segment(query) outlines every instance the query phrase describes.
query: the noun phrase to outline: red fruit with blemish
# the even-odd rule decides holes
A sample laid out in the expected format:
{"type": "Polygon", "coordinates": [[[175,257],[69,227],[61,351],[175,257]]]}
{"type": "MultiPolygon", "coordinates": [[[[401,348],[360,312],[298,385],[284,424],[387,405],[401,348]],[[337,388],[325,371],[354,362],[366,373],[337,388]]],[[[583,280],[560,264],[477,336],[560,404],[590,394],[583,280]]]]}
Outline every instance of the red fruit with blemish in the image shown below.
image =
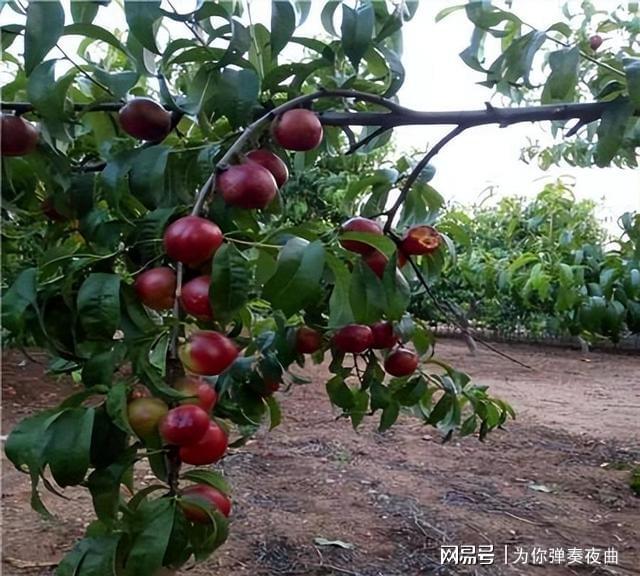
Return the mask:
{"type": "Polygon", "coordinates": [[[171,129],[171,114],[156,102],[148,98],[135,98],[123,106],[119,112],[119,121],[122,128],[126,133],[141,140],[154,141],[159,141],[164,139],[169,133],[171,129]]]}
{"type": "Polygon", "coordinates": [[[168,226],[164,234],[164,247],[167,254],[170,258],[190,266],[198,266],[211,258],[223,242],[223,235],[219,227],[213,222],[197,216],[187,216],[179,219],[168,226]]]}
{"type": "Polygon", "coordinates": [[[212,376],[221,374],[234,362],[238,355],[238,350],[235,344],[224,335],[214,331],[197,331],[190,336],[186,344],[180,347],[179,356],[186,369],[193,374],[212,376]]]}
{"type": "Polygon", "coordinates": [[[413,351],[400,347],[392,351],[385,360],[384,364],[384,368],[387,373],[396,377],[402,377],[410,375],[417,369],[418,363],[418,357],[413,351]]]}
{"type": "Polygon", "coordinates": [[[197,318],[203,320],[210,320],[214,317],[209,298],[210,276],[203,275],[195,278],[183,285],[180,298],[181,305],[184,311],[197,318]]]}
{"type": "Polygon", "coordinates": [[[194,405],[180,405],[170,410],[162,420],[159,426],[159,430],[162,437],[166,443],[181,446],[192,445],[200,441],[208,430],[210,421],[208,413],[198,406],[194,405]]]}
{"type": "Polygon", "coordinates": [[[179,501],[187,519],[196,523],[207,524],[211,523],[211,518],[201,505],[210,506],[217,510],[227,518],[231,510],[231,502],[227,496],[215,488],[211,486],[203,484],[197,484],[188,487],[182,490],[182,497],[179,501]]]}
{"type": "Polygon", "coordinates": [[[400,245],[400,251],[405,255],[423,255],[435,252],[439,247],[442,240],[440,234],[434,227],[425,225],[414,227],[407,231],[400,245]]]}
{"type": "Polygon", "coordinates": [[[300,326],[296,333],[296,351],[300,354],[313,354],[322,347],[322,335],[317,331],[307,326],[300,326]]]}
{"type": "Polygon", "coordinates": [[[380,321],[370,326],[373,336],[373,343],[370,348],[379,349],[387,349],[393,347],[399,339],[394,332],[393,323],[385,321],[380,321]]]}
{"type": "Polygon", "coordinates": [[[277,194],[277,186],[275,178],[269,170],[256,162],[247,162],[239,165],[233,165],[219,173],[216,179],[216,188],[221,194],[226,204],[246,209],[264,209],[270,204],[277,194]]]}
{"type": "Polygon", "coordinates": [[[302,109],[294,109],[286,112],[276,119],[272,125],[272,134],[277,143],[285,149],[297,151],[307,151],[315,148],[321,143],[323,136],[323,130],[322,125],[317,115],[310,110],[302,109]]]}
{"type": "MultiPolygon", "coordinates": [[[[375,235],[382,235],[383,231],[379,224],[372,220],[361,217],[353,217],[345,222],[340,229],[342,233],[350,232],[367,233],[375,235]]],[[[371,253],[375,248],[364,242],[357,240],[341,239],[340,244],[347,250],[364,255],[371,253]]]]}
{"type": "Polygon", "coordinates": [[[0,117],[0,155],[4,157],[7,156],[21,156],[29,154],[35,150],[37,146],[39,138],[39,134],[37,128],[22,118],[14,115],[2,114],[0,117]]]}
{"type": "Polygon", "coordinates": [[[268,170],[273,176],[279,189],[281,187],[287,182],[289,175],[288,168],[286,164],[279,156],[267,149],[257,149],[251,151],[246,154],[247,159],[260,165],[268,170]]]}
{"type": "Polygon", "coordinates": [[[350,324],[342,328],[335,333],[333,337],[333,343],[336,349],[345,353],[361,353],[370,348],[373,343],[373,334],[370,326],[355,324],[350,324]]]}
{"type": "Polygon", "coordinates": [[[197,443],[180,447],[179,453],[180,459],[185,463],[200,466],[214,463],[222,458],[227,450],[228,444],[227,434],[219,425],[214,422],[210,422],[209,427],[203,436],[197,443]]]}
{"type": "Polygon", "coordinates": [[[158,267],[147,270],[138,275],[134,283],[134,288],[138,297],[143,304],[149,308],[159,311],[171,309],[174,303],[176,287],[176,275],[173,269],[166,267],[158,267]]]}

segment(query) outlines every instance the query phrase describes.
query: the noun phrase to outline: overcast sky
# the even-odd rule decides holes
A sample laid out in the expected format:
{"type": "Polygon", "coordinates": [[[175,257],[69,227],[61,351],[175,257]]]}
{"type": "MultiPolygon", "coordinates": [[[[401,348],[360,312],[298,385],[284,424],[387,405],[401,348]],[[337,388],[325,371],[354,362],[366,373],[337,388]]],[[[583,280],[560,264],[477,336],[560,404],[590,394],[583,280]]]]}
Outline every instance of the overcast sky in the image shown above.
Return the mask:
{"type": "MultiPolygon", "coordinates": [[[[448,199],[467,204],[475,202],[488,186],[493,186],[497,195],[533,195],[546,183],[563,176],[574,182],[576,195],[581,198],[593,198],[601,207],[601,216],[611,226],[617,215],[626,210],[640,210],[640,171],[592,168],[578,169],[567,166],[542,171],[535,165],[527,165],[519,160],[520,150],[527,142],[527,137],[545,142],[551,141],[541,126],[522,124],[502,129],[492,126],[472,128],[457,138],[444,149],[433,162],[438,170],[432,184],[448,199]]],[[[405,26],[403,62],[406,70],[406,81],[399,94],[402,105],[421,110],[480,109],[491,96],[491,91],[475,84],[485,78],[464,65],[458,55],[468,44],[472,27],[462,12],[456,13],[436,24],[434,18],[439,11],[454,2],[439,0],[422,0],[415,17],[405,26]]],[[[535,26],[543,28],[560,19],[560,0],[515,0],[514,11],[535,26]]],[[[428,144],[436,142],[450,127],[416,127],[399,128],[394,135],[398,150],[424,149],[428,144]]],[[[126,25],[121,11],[114,1],[110,7],[100,9],[97,23],[109,28],[116,27],[123,29],[126,25]]],[[[324,34],[320,24],[319,12],[324,3],[316,0],[308,19],[297,33],[312,36],[324,34]]],[[[251,0],[252,20],[269,24],[271,3],[267,0],[251,0]]],[[[175,0],[174,5],[183,13],[193,6],[193,0],[175,0]]],[[[170,23],[172,35],[188,35],[188,31],[182,24],[170,23]]],[[[0,16],[3,24],[16,20],[12,11],[5,9],[0,16]]],[[[73,48],[78,45],[79,37],[65,37],[62,43],[73,48]]],[[[615,1],[598,0],[598,8],[615,7],[615,1]]],[[[338,9],[336,19],[341,16],[338,9]]]]}

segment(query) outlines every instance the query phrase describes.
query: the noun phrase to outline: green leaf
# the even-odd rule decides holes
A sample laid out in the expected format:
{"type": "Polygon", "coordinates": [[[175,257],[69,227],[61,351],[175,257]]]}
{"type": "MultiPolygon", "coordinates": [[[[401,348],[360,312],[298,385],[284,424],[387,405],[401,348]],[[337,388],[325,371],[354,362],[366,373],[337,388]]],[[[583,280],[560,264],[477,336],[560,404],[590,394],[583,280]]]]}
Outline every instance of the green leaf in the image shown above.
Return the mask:
{"type": "Polygon", "coordinates": [[[372,39],[375,21],[375,16],[372,2],[368,1],[360,4],[355,10],[346,5],[342,5],[343,11],[343,15],[341,27],[341,39],[343,50],[356,70],[360,61],[366,52],[372,39]]]}
{"type": "Polygon", "coordinates": [[[360,259],[354,267],[351,280],[350,291],[350,302],[353,313],[354,319],[357,323],[370,324],[379,320],[382,316],[385,303],[384,289],[381,281],[369,267],[360,259]]]}
{"type": "Polygon", "coordinates": [[[383,432],[390,428],[396,421],[399,415],[400,408],[400,404],[394,400],[389,403],[383,410],[381,415],[380,422],[378,429],[381,432],[383,432]]]}
{"type": "Polygon", "coordinates": [[[95,354],[88,359],[84,364],[81,374],[83,383],[85,387],[104,386],[108,387],[111,385],[116,362],[115,350],[113,348],[106,351],[95,354]]]}
{"type": "Polygon", "coordinates": [[[346,384],[343,377],[337,374],[326,383],[326,387],[327,393],[332,403],[337,406],[346,410],[353,408],[355,401],[354,395],[351,389],[346,384]]]}
{"type": "Polygon", "coordinates": [[[116,274],[100,273],[91,273],[78,290],[77,302],[78,314],[81,326],[88,338],[111,339],[114,333],[120,324],[120,300],[119,296],[120,284],[120,276],[116,274]]]}
{"type": "Polygon", "coordinates": [[[10,288],[3,294],[2,301],[2,324],[4,328],[15,334],[21,333],[25,319],[24,315],[26,311],[30,306],[37,310],[37,268],[27,268],[19,274],[10,288]]]}
{"type": "Polygon", "coordinates": [[[542,103],[550,103],[556,101],[572,101],[578,78],[578,70],[580,54],[578,46],[576,46],[572,48],[555,51],[549,54],[549,64],[551,72],[546,82],[542,97],[542,103]]]}
{"type": "Polygon", "coordinates": [[[140,576],[144,574],[154,574],[161,566],[169,541],[173,525],[176,506],[176,500],[169,498],[162,498],[151,501],[145,501],[137,509],[132,521],[135,531],[132,547],[125,564],[124,571],[125,576],[140,576]]]}
{"type": "Polygon", "coordinates": [[[55,65],[58,60],[49,60],[37,65],[30,76],[27,83],[27,94],[31,103],[45,120],[47,126],[54,137],[62,139],[67,138],[64,122],[67,118],[64,108],[67,91],[75,76],[76,70],[72,69],[56,82],[55,75],[55,65]]]}
{"type": "Polygon", "coordinates": [[[94,509],[99,520],[107,523],[115,520],[117,515],[121,499],[120,488],[123,477],[133,464],[135,459],[136,448],[132,447],[120,454],[118,461],[105,468],[93,471],[89,476],[87,482],[87,486],[91,494],[94,509]]]}
{"type": "Polygon", "coordinates": [[[143,47],[156,54],[160,53],[157,47],[155,37],[155,23],[164,15],[160,8],[161,0],[125,0],[124,7],[126,19],[131,33],[143,47]]]}
{"type": "Polygon", "coordinates": [[[324,28],[331,36],[339,37],[340,35],[336,30],[333,21],[335,12],[342,2],[339,0],[330,0],[325,3],[321,13],[321,21],[324,28]]]}
{"type": "Polygon", "coordinates": [[[209,295],[212,308],[216,317],[225,318],[230,316],[245,304],[248,298],[251,282],[251,271],[246,259],[233,243],[226,243],[214,255],[211,274],[211,281],[209,295]]]}
{"type": "Polygon", "coordinates": [[[334,285],[329,302],[329,327],[339,327],[353,322],[353,313],[351,309],[349,288],[351,281],[351,275],[346,265],[341,260],[331,253],[326,253],[327,263],[333,274],[334,280],[334,285]]]}
{"type": "Polygon", "coordinates": [[[321,242],[315,241],[311,243],[301,238],[294,237],[288,241],[280,253],[275,274],[266,283],[263,290],[263,297],[267,299],[275,309],[282,310],[286,315],[290,316],[304,307],[316,301],[320,289],[319,284],[324,269],[325,251],[321,242]]]}
{"type": "Polygon", "coordinates": [[[226,116],[233,128],[244,126],[251,120],[253,108],[257,102],[260,91],[260,81],[255,71],[247,69],[243,70],[238,70],[227,68],[222,74],[216,86],[215,95],[216,111],[221,114],[226,116]]]}
{"type": "Polygon", "coordinates": [[[119,543],[123,533],[116,533],[86,538],[79,541],[75,546],[63,559],[58,566],[55,573],[56,576],[115,576],[116,554],[119,543]]]}
{"type": "Polygon", "coordinates": [[[595,158],[596,164],[600,167],[606,167],[615,155],[620,147],[624,136],[624,132],[628,121],[634,111],[634,107],[627,99],[619,98],[609,105],[602,115],[600,123],[597,130],[598,140],[595,152],[595,158]]]}
{"type": "Polygon", "coordinates": [[[31,478],[31,505],[34,510],[47,517],[51,516],[41,500],[37,489],[40,476],[46,462],[44,451],[47,443],[48,426],[60,413],[54,410],[47,410],[21,420],[12,430],[5,443],[5,454],[18,470],[23,472],[28,471],[31,478]]]}
{"type": "Polygon", "coordinates": [[[369,403],[369,393],[365,390],[358,390],[353,393],[354,399],[354,405],[350,412],[350,416],[353,428],[356,429],[362,422],[368,411],[369,403]]]}
{"type": "Polygon", "coordinates": [[[128,387],[123,380],[111,387],[107,395],[106,404],[106,410],[115,425],[123,431],[130,435],[135,436],[134,432],[130,426],[127,415],[128,395],[128,387]]]}
{"type": "Polygon", "coordinates": [[[273,59],[288,44],[296,28],[296,11],[294,6],[290,0],[272,0],[271,7],[272,7],[271,18],[271,52],[273,59]]]}
{"type": "Polygon", "coordinates": [[[57,484],[62,487],[79,484],[84,478],[89,467],[91,442],[94,417],[94,408],[87,408],[81,407],[64,410],[50,425],[48,433],[49,438],[45,453],[52,474],[57,484]]]}
{"type": "Polygon", "coordinates": [[[166,203],[165,186],[165,174],[170,148],[166,146],[156,145],[141,150],[132,164],[129,181],[132,194],[143,204],[150,209],[154,209],[166,203]]]}
{"type": "Polygon", "coordinates": [[[465,9],[465,4],[450,6],[439,11],[435,18],[436,23],[440,21],[451,14],[462,9],[465,9]]]}
{"type": "Polygon", "coordinates": [[[106,43],[120,51],[125,55],[132,58],[133,57],[127,48],[109,31],[97,25],[86,23],[75,23],[65,27],[62,35],[79,35],[96,40],[99,40],[106,43]]]}
{"type": "Polygon", "coordinates": [[[70,7],[73,21],[77,23],[91,23],[97,14],[101,2],[94,0],[71,0],[70,7]]]}
{"type": "Polygon", "coordinates": [[[282,420],[282,414],[280,406],[274,396],[269,396],[265,399],[268,409],[269,413],[270,423],[269,430],[272,430],[280,424],[282,420]]]}
{"type": "Polygon", "coordinates": [[[640,58],[624,58],[623,61],[624,70],[626,75],[630,101],[635,105],[636,109],[640,108],[640,58]]]}
{"type": "Polygon", "coordinates": [[[65,15],[62,5],[56,0],[42,2],[30,2],[27,8],[27,18],[26,22],[24,54],[25,62],[25,71],[28,76],[44,59],[50,50],[55,46],[63,31],[65,15]]]}
{"type": "Polygon", "coordinates": [[[213,470],[203,469],[191,469],[181,475],[181,478],[197,483],[206,484],[215,488],[225,494],[231,494],[231,489],[228,483],[222,474],[213,470]]]}
{"type": "Polygon", "coordinates": [[[340,234],[340,240],[356,240],[373,247],[382,252],[387,256],[390,256],[395,253],[396,249],[395,243],[389,238],[382,235],[363,232],[346,232],[340,234]]]}
{"type": "Polygon", "coordinates": [[[394,255],[388,262],[383,275],[383,285],[385,298],[384,303],[386,316],[388,320],[400,320],[410,303],[411,297],[411,289],[403,274],[397,269],[396,258],[394,255]]]}

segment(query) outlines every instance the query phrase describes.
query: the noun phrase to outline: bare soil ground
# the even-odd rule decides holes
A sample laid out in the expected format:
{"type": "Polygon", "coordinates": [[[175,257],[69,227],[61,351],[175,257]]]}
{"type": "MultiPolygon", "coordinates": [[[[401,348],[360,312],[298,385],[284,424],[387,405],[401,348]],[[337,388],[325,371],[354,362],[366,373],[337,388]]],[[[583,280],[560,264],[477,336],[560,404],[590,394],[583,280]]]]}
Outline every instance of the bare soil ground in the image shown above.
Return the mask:
{"type": "MultiPolygon", "coordinates": [[[[471,358],[463,344],[449,339],[438,347],[439,356],[470,373],[476,381],[490,385],[492,391],[510,400],[518,411],[518,420],[491,435],[484,444],[471,437],[441,445],[437,432],[405,417],[389,433],[377,434],[373,421],[356,434],[345,420],[336,420],[324,391],[325,367],[311,367],[307,372],[315,382],[280,395],[285,417],[282,427],[262,435],[224,459],[224,469],[235,489],[231,538],[213,559],[182,574],[230,576],[235,575],[396,576],[468,574],[491,575],[640,575],[640,500],[628,489],[629,468],[640,462],[640,357],[594,353],[585,359],[576,351],[500,345],[503,349],[536,369],[528,371],[485,351],[471,358]],[[503,564],[503,546],[513,548],[617,548],[619,566],[503,564]],[[494,544],[496,563],[489,566],[440,566],[440,545],[444,544],[494,544]],[[353,548],[316,545],[317,537],[349,543],[353,548]]],[[[68,502],[46,493],[45,500],[58,518],[46,522],[29,508],[29,478],[15,471],[3,456],[3,573],[7,576],[48,576],[91,519],[90,501],[81,491],[67,490],[68,502]]],[[[6,353],[3,366],[3,435],[21,418],[56,401],[72,389],[71,383],[42,376],[42,366],[26,361],[19,353],[6,353]]],[[[141,469],[137,475],[141,483],[151,481],[141,469]]]]}

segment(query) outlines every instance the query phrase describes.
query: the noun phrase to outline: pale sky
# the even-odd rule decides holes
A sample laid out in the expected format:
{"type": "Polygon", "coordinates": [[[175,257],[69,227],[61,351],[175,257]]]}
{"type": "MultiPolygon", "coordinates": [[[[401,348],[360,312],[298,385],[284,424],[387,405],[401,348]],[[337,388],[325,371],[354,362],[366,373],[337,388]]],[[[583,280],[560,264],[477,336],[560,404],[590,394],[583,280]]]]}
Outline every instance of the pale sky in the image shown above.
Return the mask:
{"type": "MultiPolygon", "coordinates": [[[[550,143],[550,137],[541,126],[522,124],[502,129],[492,126],[474,128],[455,139],[433,161],[438,171],[432,183],[448,200],[469,204],[477,200],[488,186],[493,186],[497,195],[534,195],[547,182],[566,175],[575,183],[575,193],[580,198],[591,198],[599,203],[603,220],[611,227],[616,216],[627,210],[640,210],[640,171],[605,168],[576,169],[568,166],[542,171],[535,164],[527,165],[519,160],[520,150],[527,142],[527,137],[550,143]]],[[[422,0],[416,15],[404,28],[404,52],[402,60],[406,70],[406,81],[399,93],[400,103],[408,107],[429,111],[483,108],[492,91],[475,84],[485,78],[464,65],[458,55],[468,44],[472,26],[461,11],[436,24],[434,19],[438,11],[454,2],[439,0],[422,0]]],[[[513,11],[534,25],[543,28],[560,19],[560,0],[515,0],[513,11]]],[[[395,142],[399,152],[416,148],[422,149],[438,140],[449,128],[413,126],[395,130],[395,142]]],[[[324,3],[316,0],[308,19],[296,34],[313,36],[324,34],[320,24],[319,12],[324,3]]],[[[101,8],[98,17],[101,25],[123,29],[126,25],[121,11],[114,3],[107,8],[101,8]]],[[[251,0],[252,21],[269,24],[271,0],[251,0]]],[[[172,36],[185,36],[190,33],[183,25],[170,22],[172,36]]],[[[174,6],[186,13],[194,4],[193,0],[174,0],[174,6]]],[[[14,19],[13,12],[5,8],[0,16],[3,25],[14,19]]],[[[73,51],[80,37],[66,37],[62,42],[73,51]]],[[[613,8],[616,3],[608,0],[598,0],[598,8],[613,8]]],[[[336,10],[336,22],[340,17],[340,10],[336,10]]],[[[14,53],[18,44],[11,47],[14,53]]]]}

